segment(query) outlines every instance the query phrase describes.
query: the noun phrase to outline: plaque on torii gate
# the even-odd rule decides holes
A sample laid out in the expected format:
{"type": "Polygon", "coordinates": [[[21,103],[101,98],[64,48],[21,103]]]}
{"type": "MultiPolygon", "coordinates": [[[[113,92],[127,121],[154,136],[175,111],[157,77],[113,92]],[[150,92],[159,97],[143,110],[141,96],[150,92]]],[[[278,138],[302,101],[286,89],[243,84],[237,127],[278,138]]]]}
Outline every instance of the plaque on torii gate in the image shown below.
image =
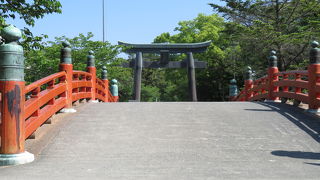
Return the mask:
{"type": "Polygon", "coordinates": [[[142,68],[187,68],[188,73],[188,77],[189,89],[190,100],[197,101],[196,87],[195,72],[195,68],[206,68],[207,64],[206,62],[198,61],[193,58],[193,53],[200,53],[206,51],[212,42],[210,41],[206,42],[198,43],[180,43],[172,44],[164,43],[142,44],[131,44],[122,42],[118,42],[118,44],[129,48],[125,51],[128,53],[135,53],[137,57],[128,63],[123,63],[121,67],[134,68],[134,100],[139,102],[141,98],[141,84],[142,68]],[[143,61],[142,54],[147,53],[160,54],[160,61],[143,61]],[[187,53],[187,59],[180,61],[169,61],[169,54],[176,54],[179,53],[187,53]]]}

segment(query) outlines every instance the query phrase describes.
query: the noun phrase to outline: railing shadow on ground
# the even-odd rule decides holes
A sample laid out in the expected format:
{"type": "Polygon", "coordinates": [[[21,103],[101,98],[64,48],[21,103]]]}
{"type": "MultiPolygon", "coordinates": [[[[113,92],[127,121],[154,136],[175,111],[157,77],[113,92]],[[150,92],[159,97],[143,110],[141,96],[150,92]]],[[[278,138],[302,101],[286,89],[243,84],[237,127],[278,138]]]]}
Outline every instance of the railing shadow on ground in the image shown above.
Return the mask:
{"type": "MultiPolygon", "coordinates": [[[[287,104],[280,103],[260,102],[253,102],[271,109],[244,109],[248,111],[261,112],[276,112],[282,115],[283,116],[298,127],[305,132],[316,141],[320,144],[320,118],[305,112],[304,113],[305,110],[301,108],[287,104]],[[305,117],[307,116],[308,118],[305,117]]],[[[299,159],[314,160],[320,160],[320,153],[313,152],[293,151],[278,150],[270,152],[272,155],[282,157],[286,157],[299,159]]],[[[320,163],[316,163],[304,162],[304,163],[309,165],[320,166],[320,163]]]]}
{"type": "MultiPolygon", "coordinates": [[[[316,160],[320,160],[320,153],[309,152],[295,151],[286,151],[278,150],[276,151],[272,151],[271,154],[277,156],[288,157],[292,158],[305,159],[316,160]]],[[[315,164],[314,162],[313,164],[315,164]]],[[[318,165],[320,165],[319,163],[318,165]]]]}
{"type": "Polygon", "coordinates": [[[304,163],[310,165],[320,166],[320,163],[304,163]]]}
{"type": "MultiPolygon", "coordinates": [[[[278,150],[276,151],[272,151],[271,154],[275,156],[284,157],[286,157],[298,159],[313,160],[320,160],[320,153],[311,152],[295,151],[288,151],[278,150]]],[[[308,162],[304,162],[304,164],[306,164],[316,166],[320,166],[320,163],[308,162]]]]}
{"type": "Polygon", "coordinates": [[[309,135],[310,136],[316,141],[320,144],[320,135],[319,137],[320,129],[320,118],[314,116],[306,112],[304,112],[305,110],[301,108],[289,105],[289,104],[278,103],[266,102],[253,102],[269,108],[271,109],[246,109],[244,110],[253,111],[265,111],[276,112],[280,114],[286,118],[288,120],[294,124],[309,135]]]}
{"type": "MultiPolygon", "coordinates": [[[[252,101],[263,106],[268,107],[267,109],[244,109],[248,111],[261,112],[275,112],[280,114],[310,136],[317,142],[320,143],[320,120],[316,113],[320,113],[320,47],[318,42],[315,41],[311,43],[309,63],[308,67],[303,68],[307,70],[300,70],[279,72],[277,63],[279,62],[275,51],[271,51],[270,57],[268,58],[269,66],[266,75],[258,79],[254,79],[252,71],[250,67],[247,68],[243,90],[238,94],[235,80],[231,80],[230,91],[229,93],[231,101],[252,101]],[[307,104],[307,110],[297,107],[302,103],[307,104]],[[287,101],[292,101],[294,106],[287,105],[287,101]],[[275,103],[280,101],[283,103],[275,103]]],[[[270,153],[277,156],[285,156],[293,158],[300,158],[305,159],[320,160],[320,153],[277,150],[270,153]]],[[[305,163],[312,165],[320,165],[316,163],[305,163]]]]}

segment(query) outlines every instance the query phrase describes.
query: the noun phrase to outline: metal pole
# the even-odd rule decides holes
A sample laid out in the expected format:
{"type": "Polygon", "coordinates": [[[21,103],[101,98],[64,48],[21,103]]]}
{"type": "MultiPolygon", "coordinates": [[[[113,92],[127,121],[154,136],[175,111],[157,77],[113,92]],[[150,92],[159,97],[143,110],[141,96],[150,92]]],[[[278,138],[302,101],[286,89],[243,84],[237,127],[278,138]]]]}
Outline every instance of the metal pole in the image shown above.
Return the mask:
{"type": "Polygon", "coordinates": [[[103,16],[102,14],[103,18],[102,16],[103,21],[102,19],[103,23],[102,21],[103,27],[103,42],[105,42],[105,5],[104,0],[102,0],[102,9],[103,13],[102,11],[103,16]]]}

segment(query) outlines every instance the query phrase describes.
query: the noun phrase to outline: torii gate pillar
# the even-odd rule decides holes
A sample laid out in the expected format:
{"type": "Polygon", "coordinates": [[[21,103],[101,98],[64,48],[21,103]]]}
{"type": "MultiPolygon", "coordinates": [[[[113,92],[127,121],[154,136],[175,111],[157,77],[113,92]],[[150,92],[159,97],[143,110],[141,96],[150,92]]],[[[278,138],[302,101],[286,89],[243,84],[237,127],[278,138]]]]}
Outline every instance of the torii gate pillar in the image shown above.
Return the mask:
{"type": "Polygon", "coordinates": [[[197,101],[196,83],[195,74],[195,67],[194,60],[192,52],[188,52],[190,53],[187,53],[187,60],[188,76],[189,93],[189,95],[191,100],[195,102],[197,101]]]}
{"type": "Polygon", "coordinates": [[[135,101],[141,102],[141,87],[142,73],[143,63],[142,52],[137,52],[136,54],[136,58],[134,68],[134,97],[135,101]]]}

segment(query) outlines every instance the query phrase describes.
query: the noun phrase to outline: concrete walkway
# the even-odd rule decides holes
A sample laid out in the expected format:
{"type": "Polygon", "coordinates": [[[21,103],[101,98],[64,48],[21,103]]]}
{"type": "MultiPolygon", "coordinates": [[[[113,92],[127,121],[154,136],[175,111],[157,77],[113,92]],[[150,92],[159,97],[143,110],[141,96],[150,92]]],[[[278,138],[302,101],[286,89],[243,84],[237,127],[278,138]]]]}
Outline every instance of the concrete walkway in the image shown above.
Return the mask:
{"type": "Polygon", "coordinates": [[[70,179],[126,179],[162,179],[166,180],[209,179],[319,179],[320,175],[320,125],[319,120],[300,112],[297,108],[279,104],[237,103],[124,103],[96,104],[90,103],[80,107],[77,113],[67,116],[65,120],[66,122],[38,155],[33,163],[19,166],[0,168],[0,179],[37,179],[46,180],[55,179],[59,180],[70,179]]]}

